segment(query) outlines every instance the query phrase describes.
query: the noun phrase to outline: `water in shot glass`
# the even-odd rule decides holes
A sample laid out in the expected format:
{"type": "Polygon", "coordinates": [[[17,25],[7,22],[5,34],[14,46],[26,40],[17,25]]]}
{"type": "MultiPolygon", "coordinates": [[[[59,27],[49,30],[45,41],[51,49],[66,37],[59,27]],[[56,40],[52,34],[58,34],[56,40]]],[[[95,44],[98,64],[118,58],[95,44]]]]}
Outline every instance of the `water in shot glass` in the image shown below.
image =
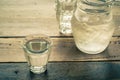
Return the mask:
{"type": "Polygon", "coordinates": [[[73,15],[74,9],[75,11],[76,0],[55,0],[56,6],[56,17],[59,25],[60,33],[67,35],[72,33],[71,24],[71,20],[73,15]]]}
{"type": "Polygon", "coordinates": [[[46,71],[46,67],[48,62],[49,54],[50,56],[51,46],[51,42],[50,38],[45,35],[41,34],[37,35],[39,34],[35,35],[30,35],[25,38],[24,44],[23,48],[24,48],[26,60],[27,60],[30,68],[31,72],[38,74],[42,73],[46,71]]]}

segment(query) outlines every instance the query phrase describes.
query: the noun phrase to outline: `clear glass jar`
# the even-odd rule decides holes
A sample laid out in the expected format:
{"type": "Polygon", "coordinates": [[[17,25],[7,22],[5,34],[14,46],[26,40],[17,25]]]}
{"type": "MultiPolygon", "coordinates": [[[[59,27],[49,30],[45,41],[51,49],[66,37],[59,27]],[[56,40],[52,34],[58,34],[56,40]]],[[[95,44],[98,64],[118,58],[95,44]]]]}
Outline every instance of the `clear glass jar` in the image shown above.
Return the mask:
{"type": "Polygon", "coordinates": [[[76,0],[55,0],[56,6],[56,18],[58,22],[59,26],[59,30],[61,34],[67,35],[71,35],[72,33],[71,25],[71,21],[73,14],[73,13],[75,9],[76,4],[76,0]]]}
{"type": "Polygon", "coordinates": [[[101,52],[105,50],[109,43],[113,34],[115,28],[112,17],[111,8],[111,1],[109,0],[78,0],[77,4],[77,8],[73,16],[72,21],[72,25],[73,35],[77,48],[83,52],[90,54],[96,54],[101,52]]]}

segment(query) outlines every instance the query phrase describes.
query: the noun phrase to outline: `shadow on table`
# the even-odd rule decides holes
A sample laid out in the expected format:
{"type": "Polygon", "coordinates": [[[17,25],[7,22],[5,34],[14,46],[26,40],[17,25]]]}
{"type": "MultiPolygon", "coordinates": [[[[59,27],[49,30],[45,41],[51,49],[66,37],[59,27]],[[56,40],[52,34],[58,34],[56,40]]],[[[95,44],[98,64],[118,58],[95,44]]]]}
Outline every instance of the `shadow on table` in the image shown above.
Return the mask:
{"type": "Polygon", "coordinates": [[[35,74],[31,72],[30,73],[30,80],[48,80],[47,71],[45,73],[39,74],[35,74]]]}

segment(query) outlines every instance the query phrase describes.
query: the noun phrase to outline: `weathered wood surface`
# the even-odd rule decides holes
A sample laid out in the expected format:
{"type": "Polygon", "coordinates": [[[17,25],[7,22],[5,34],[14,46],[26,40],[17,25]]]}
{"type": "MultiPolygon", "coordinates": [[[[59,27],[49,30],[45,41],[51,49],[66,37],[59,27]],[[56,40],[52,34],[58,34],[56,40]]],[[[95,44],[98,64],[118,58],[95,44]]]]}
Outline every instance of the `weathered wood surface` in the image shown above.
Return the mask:
{"type": "Polygon", "coordinates": [[[119,53],[120,53],[119,49],[120,47],[118,43],[120,42],[120,39],[114,36],[120,36],[120,26],[119,28],[120,22],[119,8],[113,8],[114,20],[117,27],[113,36],[113,40],[115,40],[114,42],[110,44],[107,50],[100,54],[96,55],[90,55],[84,54],[78,50],[75,46],[73,39],[65,36],[64,37],[60,37],[60,36],[64,36],[59,33],[59,28],[56,20],[54,4],[54,0],[1,0],[0,3],[0,62],[25,62],[24,53],[24,52],[21,46],[22,46],[22,44],[23,38],[19,38],[30,34],[36,34],[43,33],[53,37],[52,38],[53,42],[54,42],[51,55],[49,61],[84,61],[111,60],[120,60],[120,58],[119,53]],[[5,38],[5,37],[9,37],[10,38],[5,38]]]}
{"type": "Polygon", "coordinates": [[[120,15],[120,6],[116,5],[115,4],[112,8],[114,9],[112,9],[113,15],[120,15]]]}
{"type": "Polygon", "coordinates": [[[24,63],[0,63],[0,80],[30,80],[28,76],[29,76],[29,72],[28,65],[24,63]]]}
{"type": "MultiPolygon", "coordinates": [[[[114,60],[120,60],[120,37],[113,37],[110,44],[107,49],[103,52],[99,54],[95,55],[90,55],[80,52],[76,47],[74,43],[73,38],[52,38],[53,43],[52,50],[49,61],[53,62],[56,61],[101,61],[105,60],[103,61],[114,60]]],[[[0,62],[24,62],[26,61],[24,57],[24,52],[22,48],[22,46],[23,42],[22,42],[24,38],[0,38],[0,62]]]]}
{"type": "Polygon", "coordinates": [[[0,63],[0,80],[120,80],[120,62],[115,61],[113,62],[66,62],[62,63],[64,62],[54,63],[48,63],[47,70],[47,72],[45,74],[37,75],[30,73],[28,67],[27,63],[0,63]]]}
{"type": "Polygon", "coordinates": [[[55,35],[53,36],[59,35],[57,22],[55,16],[54,0],[9,0],[11,1],[7,0],[1,0],[0,3],[0,36],[24,36],[28,34],[43,33],[50,35],[55,35]]]}
{"type": "MultiPolygon", "coordinates": [[[[50,36],[63,36],[59,34],[59,28],[56,19],[54,4],[54,0],[1,0],[0,3],[0,36],[25,36],[29,34],[42,33],[48,34],[50,36]]],[[[120,14],[118,9],[114,8],[113,13],[114,11],[114,17],[117,28],[114,34],[114,36],[120,36],[120,27],[118,27],[120,24],[120,14]]]]}

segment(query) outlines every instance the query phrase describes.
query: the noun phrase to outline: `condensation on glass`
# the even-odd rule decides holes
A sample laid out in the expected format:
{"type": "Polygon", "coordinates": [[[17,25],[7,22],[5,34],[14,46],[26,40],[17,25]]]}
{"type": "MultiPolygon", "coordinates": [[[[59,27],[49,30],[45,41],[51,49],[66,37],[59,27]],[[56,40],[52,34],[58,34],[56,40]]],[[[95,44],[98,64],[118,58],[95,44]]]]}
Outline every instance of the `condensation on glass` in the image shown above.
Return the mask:
{"type": "Polygon", "coordinates": [[[73,34],[75,42],[76,45],[78,49],[85,53],[92,54],[96,54],[101,52],[105,50],[109,44],[110,41],[113,34],[115,28],[112,16],[111,7],[111,0],[78,0],[77,4],[77,8],[74,15],[72,19],[72,26],[73,34]]]}

